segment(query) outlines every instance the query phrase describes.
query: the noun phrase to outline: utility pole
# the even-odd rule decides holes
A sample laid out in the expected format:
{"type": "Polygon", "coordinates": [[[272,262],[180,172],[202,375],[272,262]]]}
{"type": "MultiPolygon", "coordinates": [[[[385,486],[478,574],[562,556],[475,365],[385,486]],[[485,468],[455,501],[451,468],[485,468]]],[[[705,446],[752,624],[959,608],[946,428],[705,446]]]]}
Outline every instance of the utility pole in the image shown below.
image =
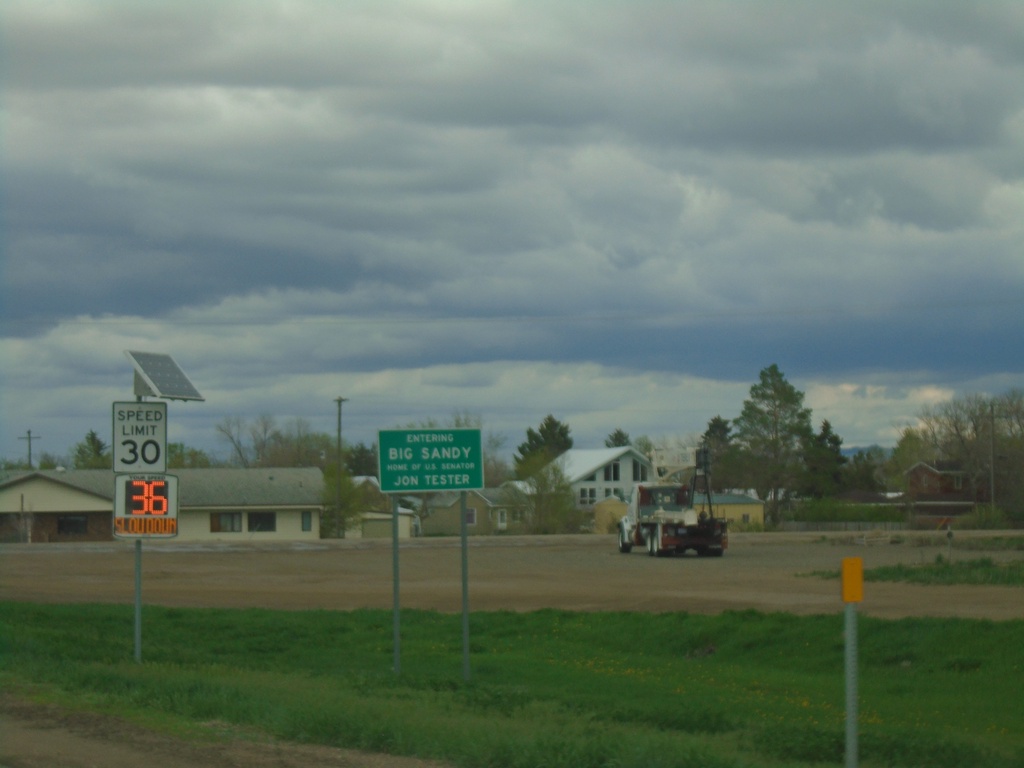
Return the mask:
{"type": "Polygon", "coordinates": [[[18,440],[27,440],[28,454],[28,461],[29,469],[33,469],[32,456],[32,443],[33,439],[38,440],[42,439],[41,436],[33,435],[31,429],[28,429],[26,437],[19,437],[18,440]]]}
{"type": "MultiPolygon", "coordinates": [[[[337,444],[336,448],[337,456],[336,501],[336,507],[339,523],[341,520],[341,490],[343,466],[342,443],[342,404],[349,399],[339,396],[334,400],[337,404],[337,444]]],[[[341,537],[345,538],[345,525],[341,526],[341,537]]]]}

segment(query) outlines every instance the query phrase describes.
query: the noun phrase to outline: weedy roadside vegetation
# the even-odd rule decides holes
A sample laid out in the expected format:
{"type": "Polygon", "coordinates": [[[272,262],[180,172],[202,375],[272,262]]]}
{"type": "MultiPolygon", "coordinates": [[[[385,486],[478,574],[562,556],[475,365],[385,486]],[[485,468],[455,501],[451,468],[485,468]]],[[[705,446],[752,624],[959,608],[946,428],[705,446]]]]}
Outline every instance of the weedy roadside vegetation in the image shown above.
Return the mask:
{"type": "MultiPolygon", "coordinates": [[[[0,603],[0,680],[6,689],[70,706],[116,714],[127,722],[210,739],[228,727],[280,739],[432,758],[468,768],[805,767],[842,763],[845,733],[842,614],[801,617],[745,611],[718,615],[566,612],[560,611],[475,613],[471,617],[472,680],[462,680],[461,616],[412,610],[402,613],[402,674],[392,673],[391,612],[371,610],[344,612],[144,608],[144,664],[132,662],[132,610],[130,606],[0,603]]],[[[1007,767],[1024,764],[1024,722],[1019,686],[1024,665],[1024,621],[997,622],[923,618],[892,621],[860,618],[860,750],[862,766],[1007,767]]]]}
{"type": "MultiPolygon", "coordinates": [[[[864,572],[865,581],[905,582],[926,585],[989,585],[1024,586],[1024,561],[1012,561],[998,564],[988,557],[968,560],[951,560],[939,554],[932,563],[917,565],[903,565],[883,566],[869,569],[864,572]]],[[[810,575],[826,578],[840,578],[839,570],[814,571],[810,575]]],[[[1024,605],[1024,594],[1020,597],[1024,605]]]]}

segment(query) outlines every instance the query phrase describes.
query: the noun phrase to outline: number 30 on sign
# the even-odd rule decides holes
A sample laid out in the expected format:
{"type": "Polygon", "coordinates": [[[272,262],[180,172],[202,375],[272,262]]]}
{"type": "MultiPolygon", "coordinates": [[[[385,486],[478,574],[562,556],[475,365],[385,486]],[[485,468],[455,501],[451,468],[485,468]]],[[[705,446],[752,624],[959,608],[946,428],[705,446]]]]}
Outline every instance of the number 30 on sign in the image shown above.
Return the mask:
{"type": "Polygon", "coordinates": [[[177,488],[177,477],[163,474],[146,474],[142,475],[117,475],[115,488],[114,535],[120,538],[163,538],[176,536],[178,507],[177,488]]]}

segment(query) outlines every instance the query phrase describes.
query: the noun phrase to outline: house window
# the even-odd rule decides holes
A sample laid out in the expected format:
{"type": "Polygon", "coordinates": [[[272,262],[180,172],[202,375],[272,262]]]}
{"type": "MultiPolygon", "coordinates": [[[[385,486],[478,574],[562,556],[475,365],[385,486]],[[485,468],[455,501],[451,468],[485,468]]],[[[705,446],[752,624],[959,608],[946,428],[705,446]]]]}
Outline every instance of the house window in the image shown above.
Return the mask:
{"type": "Polygon", "coordinates": [[[60,515],[57,519],[57,531],[59,535],[85,535],[88,531],[87,523],[88,519],[86,515],[60,515]]]}
{"type": "Polygon", "coordinates": [[[617,460],[604,467],[604,480],[607,482],[618,482],[620,479],[620,464],[617,460]]]}
{"type": "Polygon", "coordinates": [[[233,532],[241,532],[241,512],[235,512],[233,513],[211,513],[210,518],[210,533],[233,532]]]}
{"type": "Polygon", "coordinates": [[[248,515],[248,532],[276,532],[276,513],[272,512],[250,512],[248,515]]]}
{"type": "Polygon", "coordinates": [[[647,466],[639,461],[634,459],[633,464],[633,480],[637,482],[645,482],[648,480],[647,471],[647,466]]]}
{"type": "Polygon", "coordinates": [[[312,512],[308,510],[302,512],[301,517],[301,530],[304,532],[312,532],[312,512]]]}
{"type": "Polygon", "coordinates": [[[579,492],[579,503],[581,506],[592,505],[596,502],[596,488],[581,488],[579,492]]]}
{"type": "Polygon", "coordinates": [[[477,522],[477,510],[474,508],[466,508],[466,522],[467,526],[475,526],[477,522]]]}
{"type": "Polygon", "coordinates": [[[954,486],[955,490],[962,490],[963,486],[963,479],[962,475],[954,475],[954,486]]]}

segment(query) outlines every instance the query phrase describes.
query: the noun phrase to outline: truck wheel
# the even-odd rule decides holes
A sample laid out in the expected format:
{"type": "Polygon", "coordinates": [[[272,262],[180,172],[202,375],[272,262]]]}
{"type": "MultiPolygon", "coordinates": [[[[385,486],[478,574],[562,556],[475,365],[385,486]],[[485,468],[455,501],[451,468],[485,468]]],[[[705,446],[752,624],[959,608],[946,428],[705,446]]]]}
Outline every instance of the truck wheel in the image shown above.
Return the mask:
{"type": "Polygon", "coordinates": [[[626,554],[630,553],[633,545],[631,539],[628,537],[624,528],[620,527],[619,530],[619,535],[618,548],[620,553],[626,554]]]}

